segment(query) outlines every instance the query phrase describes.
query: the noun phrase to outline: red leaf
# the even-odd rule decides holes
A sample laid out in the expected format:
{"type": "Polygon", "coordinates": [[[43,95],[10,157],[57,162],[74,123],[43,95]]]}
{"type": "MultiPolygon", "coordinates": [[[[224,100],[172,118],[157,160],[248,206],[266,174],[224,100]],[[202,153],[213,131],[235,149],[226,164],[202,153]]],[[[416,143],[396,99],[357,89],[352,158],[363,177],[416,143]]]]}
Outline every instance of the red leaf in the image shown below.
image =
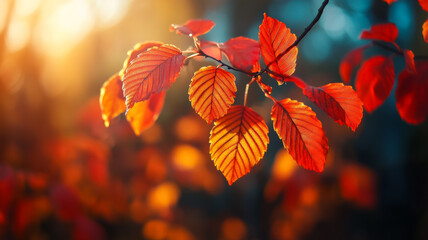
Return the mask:
{"type": "Polygon", "coordinates": [[[397,0],[381,0],[383,1],[389,4],[389,5],[393,3],[394,2],[399,1],[397,0]]]}
{"type": "Polygon", "coordinates": [[[405,61],[405,70],[411,73],[415,73],[416,72],[414,58],[414,54],[411,50],[405,49],[404,48],[403,53],[405,61]]]}
{"type": "Polygon", "coordinates": [[[424,41],[428,43],[428,18],[424,23],[422,27],[423,28],[422,32],[423,38],[424,36],[424,41]]]}
{"type": "Polygon", "coordinates": [[[342,125],[346,125],[350,127],[353,131],[357,128],[361,121],[363,114],[363,109],[361,100],[358,97],[357,93],[353,90],[351,86],[345,86],[341,83],[331,83],[321,87],[316,87],[308,86],[302,92],[316,105],[330,116],[333,120],[342,125]]]}
{"type": "Polygon", "coordinates": [[[135,44],[133,49],[129,50],[127,53],[128,57],[124,61],[122,70],[119,73],[119,74],[122,78],[123,76],[124,75],[126,70],[134,59],[140,54],[147,51],[149,49],[153,47],[158,47],[164,44],[162,42],[154,41],[149,41],[147,42],[135,44]]]}
{"type": "Polygon", "coordinates": [[[196,37],[205,34],[211,30],[214,26],[215,24],[213,21],[204,19],[192,19],[194,20],[189,20],[183,25],[178,25],[172,24],[170,27],[170,31],[172,32],[175,30],[177,34],[188,35],[191,37],[196,37]]]}
{"type": "Polygon", "coordinates": [[[346,55],[345,56],[341,62],[340,65],[339,71],[343,81],[348,84],[350,83],[352,73],[355,67],[359,65],[363,58],[363,52],[366,48],[368,46],[364,46],[352,50],[346,55]]]}
{"type": "Polygon", "coordinates": [[[324,168],[326,156],[328,149],[328,141],[322,128],[321,122],[317,119],[315,114],[310,107],[306,106],[302,103],[287,98],[283,100],[276,102],[272,108],[271,115],[273,122],[274,128],[278,135],[282,140],[285,148],[287,148],[291,155],[297,163],[307,169],[322,172],[324,168]]]}
{"type": "Polygon", "coordinates": [[[262,117],[250,108],[236,105],[231,107],[225,116],[216,121],[210,135],[210,153],[215,165],[223,174],[231,186],[234,182],[239,178],[250,172],[251,168],[262,158],[267,148],[269,142],[268,133],[268,129],[262,117]]]}
{"type": "Polygon", "coordinates": [[[192,79],[189,90],[189,99],[193,108],[208,124],[226,114],[234,100],[236,93],[235,76],[223,69],[212,66],[207,67],[203,67],[196,72],[192,79]]]}
{"type": "Polygon", "coordinates": [[[132,61],[130,66],[127,69],[123,79],[123,89],[126,100],[127,109],[130,109],[137,102],[147,100],[151,95],[165,90],[173,84],[178,76],[185,59],[180,50],[174,46],[165,44],[159,47],[154,47],[145,52],[141,53],[136,59],[132,61]]]}
{"type": "Polygon", "coordinates": [[[237,37],[229,40],[223,44],[221,46],[222,51],[225,53],[228,59],[234,67],[238,68],[245,71],[250,71],[256,63],[258,63],[260,56],[260,46],[258,41],[249,38],[243,37],[237,37]]]}
{"type": "Polygon", "coordinates": [[[100,105],[103,119],[106,127],[110,126],[109,125],[111,120],[126,110],[125,99],[123,96],[122,85],[121,77],[117,73],[104,83],[101,89],[100,98],[100,105]]]}
{"type": "Polygon", "coordinates": [[[200,43],[200,47],[204,53],[219,60],[223,59],[222,58],[222,55],[221,50],[218,43],[211,41],[207,41],[201,40],[200,43]]]}
{"type": "Polygon", "coordinates": [[[360,38],[362,39],[375,40],[389,42],[394,42],[398,35],[398,30],[395,24],[393,23],[385,23],[381,24],[378,24],[374,25],[369,29],[371,30],[364,30],[361,35],[360,38]]]}
{"type": "Polygon", "coordinates": [[[163,107],[165,96],[165,91],[151,95],[148,100],[141,102],[136,103],[132,109],[127,112],[126,117],[136,135],[140,135],[143,131],[147,129],[153,125],[157,119],[163,107]]]}
{"type": "Polygon", "coordinates": [[[393,87],[395,75],[393,62],[391,57],[378,56],[374,56],[364,62],[357,74],[356,82],[355,86],[358,94],[360,98],[363,102],[366,110],[371,113],[379,106],[384,102],[389,95],[393,87]]]}
{"type": "MultiPolygon", "coordinates": [[[[296,36],[290,32],[290,29],[283,23],[264,14],[264,19],[259,28],[259,39],[261,46],[261,53],[265,63],[269,68],[270,71],[286,76],[290,76],[294,73],[295,69],[298,50],[297,47],[294,47],[284,55],[283,52],[296,41],[296,36]]],[[[285,81],[283,78],[270,74],[272,78],[277,80],[279,85],[285,81]]]]}
{"type": "Polygon", "coordinates": [[[419,3],[423,10],[428,12],[428,0],[419,0],[419,3]]]}
{"type": "Polygon", "coordinates": [[[396,91],[396,106],[399,113],[402,119],[411,124],[417,124],[421,123],[425,120],[428,113],[428,61],[422,61],[420,62],[416,62],[416,73],[414,74],[410,73],[406,71],[401,72],[398,78],[398,83],[396,91]]]}

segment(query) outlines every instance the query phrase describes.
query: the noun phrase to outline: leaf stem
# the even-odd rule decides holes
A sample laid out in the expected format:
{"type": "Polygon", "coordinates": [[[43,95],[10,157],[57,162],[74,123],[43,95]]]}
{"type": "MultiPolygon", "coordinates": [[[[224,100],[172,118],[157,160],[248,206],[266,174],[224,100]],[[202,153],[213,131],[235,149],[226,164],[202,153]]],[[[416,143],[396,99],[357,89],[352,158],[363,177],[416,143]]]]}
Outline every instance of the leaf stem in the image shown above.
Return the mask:
{"type": "Polygon", "coordinates": [[[246,84],[245,92],[244,97],[244,106],[248,105],[247,104],[247,99],[249,88],[249,87],[256,79],[257,78],[253,78],[250,82],[246,84]]]}

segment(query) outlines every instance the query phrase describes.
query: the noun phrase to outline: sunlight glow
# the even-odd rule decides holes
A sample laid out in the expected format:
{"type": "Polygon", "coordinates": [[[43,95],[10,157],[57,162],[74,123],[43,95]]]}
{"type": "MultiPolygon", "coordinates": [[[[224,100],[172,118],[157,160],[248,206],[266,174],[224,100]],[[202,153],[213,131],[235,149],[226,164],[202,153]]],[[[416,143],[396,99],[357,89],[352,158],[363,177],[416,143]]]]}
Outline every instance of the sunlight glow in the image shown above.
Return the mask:
{"type": "Polygon", "coordinates": [[[9,51],[13,52],[21,49],[26,46],[30,38],[30,27],[28,21],[19,18],[17,19],[12,19],[14,20],[10,23],[6,38],[6,45],[9,51]]]}
{"type": "Polygon", "coordinates": [[[94,23],[94,18],[88,2],[83,0],[68,0],[51,12],[48,10],[53,6],[45,6],[46,8],[36,29],[36,35],[35,37],[41,51],[52,56],[61,56],[69,51],[92,30],[94,23]]]}

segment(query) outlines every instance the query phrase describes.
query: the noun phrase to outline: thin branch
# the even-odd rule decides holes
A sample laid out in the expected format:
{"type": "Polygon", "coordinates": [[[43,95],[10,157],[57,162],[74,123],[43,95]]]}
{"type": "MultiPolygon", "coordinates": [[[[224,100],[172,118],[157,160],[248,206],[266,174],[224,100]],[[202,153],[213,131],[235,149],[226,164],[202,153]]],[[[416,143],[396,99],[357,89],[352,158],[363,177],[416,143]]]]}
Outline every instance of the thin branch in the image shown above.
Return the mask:
{"type": "Polygon", "coordinates": [[[211,56],[206,54],[202,49],[198,49],[198,51],[200,55],[213,60],[217,62],[223,66],[231,70],[237,71],[251,76],[255,73],[250,73],[240,69],[234,67],[222,61],[211,56]]]}
{"type": "MultiPolygon", "coordinates": [[[[382,42],[376,41],[372,41],[372,44],[375,46],[391,52],[398,55],[403,56],[403,52],[397,49],[387,45],[382,42]]],[[[418,60],[427,60],[428,58],[428,56],[423,56],[417,55],[413,57],[415,58],[413,59],[418,60]]]]}

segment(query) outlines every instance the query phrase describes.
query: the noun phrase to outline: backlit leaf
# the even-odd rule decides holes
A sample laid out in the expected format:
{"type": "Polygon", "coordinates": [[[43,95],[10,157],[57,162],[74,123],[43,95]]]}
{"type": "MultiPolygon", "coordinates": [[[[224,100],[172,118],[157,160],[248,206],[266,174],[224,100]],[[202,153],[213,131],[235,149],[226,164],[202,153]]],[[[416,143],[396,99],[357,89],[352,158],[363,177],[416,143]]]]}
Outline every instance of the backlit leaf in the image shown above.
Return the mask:
{"type": "Polygon", "coordinates": [[[222,59],[222,53],[218,43],[211,41],[207,41],[201,40],[200,43],[200,47],[201,49],[204,53],[217,59],[220,60],[222,59]]]}
{"type": "Polygon", "coordinates": [[[363,102],[365,108],[368,112],[372,112],[383,103],[390,94],[393,87],[395,75],[393,62],[391,57],[378,56],[374,56],[364,62],[357,74],[356,82],[355,84],[358,95],[363,102]]]}
{"type": "Polygon", "coordinates": [[[235,80],[235,76],[223,69],[212,66],[207,67],[203,67],[196,72],[192,79],[189,90],[189,99],[193,108],[208,124],[226,114],[231,105],[234,101],[236,89],[235,80]]]}
{"type": "Polygon", "coordinates": [[[310,107],[303,105],[305,104],[288,98],[277,102],[272,106],[271,116],[274,128],[278,135],[282,140],[285,148],[286,148],[297,163],[307,169],[322,172],[324,169],[325,162],[328,149],[328,141],[322,128],[322,124],[317,118],[315,114],[310,107]]]}
{"type": "MultiPolygon", "coordinates": [[[[286,76],[290,76],[294,73],[295,69],[298,50],[297,47],[293,47],[290,51],[283,55],[281,54],[296,41],[296,36],[290,32],[290,29],[286,27],[286,25],[276,19],[269,17],[264,13],[264,19],[262,23],[259,28],[259,39],[261,46],[261,53],[265,63],[269,68],[270,71],[286,76]]],[[[277,76],[271,75],[271,77],[277,80],[280,85],[284,82],[283,78],[277,76]]]]}
{"type": "Polygon", "coordinates": [[[100,104],[102,113],[102,117],[107,128],[109,125],[111,120],[126,110],[125,102],[125,98],[123,96],[122,86],[122,82],[119,74],[115,74],[108,80],[104,83],[101,89],[100,98],[100,104]]]}
{"type": "Polygon", "coordinates": [[[194,20],[189,20],[183,25],[178,25],[172,24],[170,27],[170,31],[172,32],[175,30],[177,34],[188,35],[191,37],[196,37],[204,34],[208,32],[213,28],[215,24],[213,21],[204,19],[192,19],[194,20]]]}
{"type": "Polygon", "coordinates": [[[237,37],[229,40],[220,46],[223,52],[224,52],[229,60],[233,66],[242,70],[246,71],[250,71],[253,67],[259,61],[260,57],[260,47],[259,43],[255,40],[249,38],[243,37],[237,37]]]}
{"type": "Polygon", "coordinates": [[[428,0],[419,0],[419,3],[423,10],[428,12],[428,0]]]}
{"type": "Polygon", "coordinates": [[[405,67],[406,71],[411,72],[409,73],[414,73],[416,72],[414,58],[414,54],[411,50],[405,49],[404,48],[403,53],[405,61],[405,67]]]}
{"type": "Polygon", "coordinates": [[[361,39],[376,40],[388,42],[394,42],[398,35],[398,30],[395,24],[393,23],[381,23],[383,24],[378,24],[374,25],[368,30],[364,30],[361,35],[360,37],[361,39]]]}
{"type": "Polygon", "coordinates": [[[127,69],[123,79],[123,89],[126,100],[127,109],[130,109],[137,102],[147,100],[152,94],[160,92],[170,87],[175,81],[178,76],[185,59],[180,50],[174,46],[165,44],[159,47],[154,47],[145,52],[141,53],[136,59],[132,61],[130,66],[127,69]]]}
{"type": "Polygon", "coordinates": [[[330,116],[333,120],[342,125],[346,125],[350,127],[353,131],[357,128],[361,121],[363,114],[363,109],[361,100],[358,97],[357,93],[353,90],[351,86],[345,86],[341,83],[331,83],[320,87],[316,87],[308,86],[302,92],[316,105],[330,116]]]}
{"type": "Polygon", "coordinates": [[[399,113],[402,119],[411,124],[418,124],[423,122],[428,114],[428,69],[428,61],[423,61],[419,62],[416,62],[416,73],[414,74],[404,71],[399,75],[398,79],[398,83],[396,91],[396,106],[399,113]]]}
{"type": "Polygon", "coordinates": [[[341,62],[340,65],[339,69],[341,77],[344,82],[349,84],[351,80],[351,76],[353,72],[354,68],[356,68],[361,62],[363,58],[363,52],[366,47],[367,46],[363,46],[352,50],[346,55],[345,56],[341,62]]]}
{"type": "Polygon", "coordinates": [[[140,43],[136,44],[133,49],[128,51],[127,53],[128,57],[127,58],[124,62],[123,67],[119,74],[122,78],[125,73],[126,69],[137,56],[142,53],[153,47],[158,47],[164,44],[162,42],[154,41],[147,41],[149,42],[140,43]]]}
{"type": "Polygon", "coordinates": [[[230,185],[238,179],[248,173],[254,165],[258,163],[265,153],[269,140],[268,135],[268,129],[262,117],[250,108],[243,106],[239,106],[235,105],[230,108],[226,115],[215,122],[210,137],[210,153],[215,165],[223,174],[230,185]]]}
{"type": "Polygon", "coordinates": [[[165,95],[165,91],[151,95],[148,100],[136,103],[133,108],[128,111],[126,117],[136,135],[140,135],[143,131],[147,129],[153,125],[157,119],[163,107],[165,95]]]}
{"type": "Polygon", "coordinates": [[[423,28],[422,32],[423,38],[424,36],[424,41],[428,43],[428,18],[424,23],[422,27],[423,28]]]}

